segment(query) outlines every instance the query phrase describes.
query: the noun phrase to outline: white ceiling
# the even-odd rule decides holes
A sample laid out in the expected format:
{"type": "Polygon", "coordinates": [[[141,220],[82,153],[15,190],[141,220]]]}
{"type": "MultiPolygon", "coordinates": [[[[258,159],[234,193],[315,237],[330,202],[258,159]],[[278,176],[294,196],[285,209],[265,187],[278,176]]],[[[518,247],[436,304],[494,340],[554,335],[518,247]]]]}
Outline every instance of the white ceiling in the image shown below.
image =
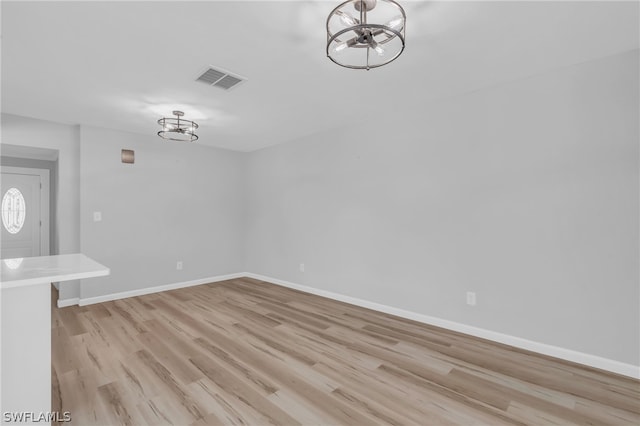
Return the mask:
{"type": "Polygon", "coordinates": [[[354,120],[384,119],[387,109],[401,110],[416,108],[421,104],[557,68],[638,48],[638,2],[444,2],[399,0],[407,12],[406,49],[402,56],[390,65],[366,72],[338,67],[325,57],[325,19],[338,1],[199,1],[197,2],[2,2],[2,108],[4,112],[71,124],[83,124],[153,135],[158,130],[157,119],[179,108],[201,125],[199,143],[247,152],[342,126],[354,120]],[[210,64],[247,77],[248,82],[227,92],[193,81],[210,64]]]}

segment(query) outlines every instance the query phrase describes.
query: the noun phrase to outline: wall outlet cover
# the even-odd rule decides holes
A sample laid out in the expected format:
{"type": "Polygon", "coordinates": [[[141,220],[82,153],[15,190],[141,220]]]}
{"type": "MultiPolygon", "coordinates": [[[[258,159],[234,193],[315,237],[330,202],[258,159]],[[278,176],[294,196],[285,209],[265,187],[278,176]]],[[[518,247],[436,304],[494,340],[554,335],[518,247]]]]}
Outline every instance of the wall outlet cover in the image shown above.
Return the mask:
{"type": "Polygon", "coordinates": [[[466,295],[466,300],[467,304],[471,306],[475,306],[476,304],[476,293],[474,292],[467,292],[466,295]]]}

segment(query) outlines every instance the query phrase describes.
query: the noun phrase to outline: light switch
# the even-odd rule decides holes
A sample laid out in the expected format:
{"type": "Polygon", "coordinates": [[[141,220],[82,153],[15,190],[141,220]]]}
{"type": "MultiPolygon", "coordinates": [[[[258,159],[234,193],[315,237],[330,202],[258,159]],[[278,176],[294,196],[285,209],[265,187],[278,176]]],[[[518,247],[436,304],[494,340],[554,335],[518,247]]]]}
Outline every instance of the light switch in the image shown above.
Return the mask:
{"type": "Polygon", "coordinates": [[[102,217],[101,212],[93,212],[93,218],[94,222],[98,222],[102,220],[102,217]]]}

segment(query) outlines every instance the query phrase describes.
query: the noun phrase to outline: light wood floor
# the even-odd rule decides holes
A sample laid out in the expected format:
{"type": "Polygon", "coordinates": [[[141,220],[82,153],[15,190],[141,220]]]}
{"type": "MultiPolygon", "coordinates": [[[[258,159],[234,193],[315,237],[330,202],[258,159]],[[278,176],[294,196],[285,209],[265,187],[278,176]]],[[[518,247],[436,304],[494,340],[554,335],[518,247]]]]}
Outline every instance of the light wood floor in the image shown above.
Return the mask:
{"type": "Polygon", "coordinates": [[[640,424],[640,381],[626,378],[433,327],[249,279],[234,280],[82,307],[53,308],[53,410],[71,412],[74,425],[133,425],[156,424],[197,425],[234,424],[328,425],[417,424],[421,425],[468,424],[577,424],[606,425],[640,424]]]}

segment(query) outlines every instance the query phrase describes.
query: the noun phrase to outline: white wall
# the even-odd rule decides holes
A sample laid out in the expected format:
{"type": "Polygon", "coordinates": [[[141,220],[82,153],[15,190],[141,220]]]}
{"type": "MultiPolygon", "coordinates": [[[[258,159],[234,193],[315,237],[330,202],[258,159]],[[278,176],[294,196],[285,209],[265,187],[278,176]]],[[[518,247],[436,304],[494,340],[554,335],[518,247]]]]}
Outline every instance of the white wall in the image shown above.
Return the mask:
{"type": "MultiPolygon", "coordinates": [[[[58,150],[58,179],[56,188],[57,192],[54,196],[56,200],[56,226],[54,240],[57,244],[57,253],[62,254],[78,253],[80,249],[80,230],[79,221],[80,217],[79,146],[79,131],[78,127],[18,116],[3,113],[1,125],[2,144],[58,150]]],[[[60,286],[60,299],[78,297],[79,292],[78,281],[69,281],[60,286]]]]}
{"type": "Polygon", "coordinates": [[[486,89],[433,104],[402,109],[403,103],[387,98],[379,114],[361,124],[248,154],[246,267],[251,272],[465,324],[640,366],[640,301],[639,286],[638,50],[486,89]],[[465,305],[465,291],[476,291],[479,305],[472,307],[465,305]],[[305,263],[306,273],[299,272],[299,263],[305,263]]]}
{"type": "Polygon", "coordinates": [[[81,252],[111,268],[111,276],[82,281],[81,299],[240,272],[242,268],[242,205],[241,182],[243,178],[242,153],[207,147],[203,145],[166,141],[153,134],[149,136],[81,126],[81,252]],[[135,164],[121,163],[121,149],[133,149],[135,153],[135,164]],[[102,212],[102,222],[93,222],[94,211],[102,212]],[[184,261],[184,270],[176,270],[177,260],[184,261]]]}

